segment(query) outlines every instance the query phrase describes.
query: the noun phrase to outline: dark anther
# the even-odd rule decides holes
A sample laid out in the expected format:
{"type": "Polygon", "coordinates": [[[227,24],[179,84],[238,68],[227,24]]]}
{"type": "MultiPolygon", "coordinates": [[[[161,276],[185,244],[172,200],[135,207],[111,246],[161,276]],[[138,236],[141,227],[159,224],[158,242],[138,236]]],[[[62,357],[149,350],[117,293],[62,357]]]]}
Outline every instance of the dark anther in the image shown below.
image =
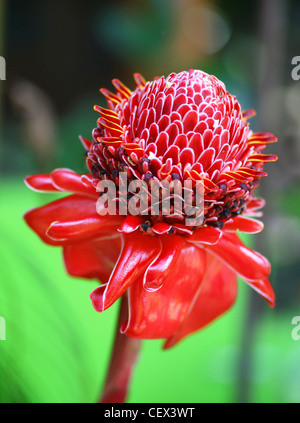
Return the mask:
{"type": "Polygon", "coordinates": [[[176,230],[172,227],[168,232],[169,235],[174,235],[175,231],[176,230]]]}
{"type": "Polygon", "coordinates": [[[219,229],[223,229],[224,225],[224,222],[220,221],[217,222],[217,226],[219,229]]]}
{"type": "Polygon", "coordinates": [[[219,189],[221,189],[225,195],[226,191],[227,193],[227,185],[223,183],[219,185],[219,189]]]}
{"type": "Polygon", "coordinates": [[[149,159],[145,157],[143,157],[142,159],[141,157],[140,163],[144,163],[145,162],[149,164],[150,164],[150,159],[149,159]]]}
{"type": "Polygon", "coordinates": [[[146,233],[147,231],[150,227],[150,225],[148,223],[144,222],[141,226],[142,230],[143,229],[146,233]]]}
{"type": "Polygon", "coordinates": [[[222,213],[222,215],[226,218],[230,218],[231,214],[231,213],[230,209],[224,209],[222,213]]]}
{"type": "Polygon", "coordinates": [[[153,176],[153,175],[151,172],[147,172],[144,176],[144,180],[147,182],[151,180],[153,176]]]}
{"type": "Polygon", "coordinates": [[[224,225],[224,222],[220,221],[211,221],[206,224],[209,224],[209,226],[216,228],[222,229],[224,225]]]}
{"type": "Polygon", "coordinates": [[[126,152],[123,147],[119,147],[118,150],[119,161],[120,160],[122,160],[122,158],[126,152]]]}
{"type": "Polygon", "coordinates": [[[172,179],[175,180],[179,180],[180,179],[180,175],[177,173],[173,173],[172,175],[172,179]]]}
{"type": "Polygon", "coordinates": [[[217,214],[221,212],[222,208],[220,205],[215,205],[214,208],[217,213],[217,214]]]}
{"type": "Polygon", "coordinates": [[[246,193],[248,191],[248,187],[245,183],[241,183],[240,186],[246,193]]]}

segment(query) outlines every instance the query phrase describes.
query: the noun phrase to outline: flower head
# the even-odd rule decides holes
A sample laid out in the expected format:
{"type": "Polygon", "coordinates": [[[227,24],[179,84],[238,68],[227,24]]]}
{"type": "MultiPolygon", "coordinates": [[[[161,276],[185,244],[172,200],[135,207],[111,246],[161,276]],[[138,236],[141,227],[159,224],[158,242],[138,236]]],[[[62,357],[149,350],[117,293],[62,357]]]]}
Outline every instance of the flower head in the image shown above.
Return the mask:
{"type": "Polygon", "coordinates": [[[270,265],[266,258],[245,246],[239,238],[236,231],[255,233],[262,230],[263,224],[252,217],[260,217],[258,210],[265,204],[253,195],[261,177],[268,175],[263,170],[264,164],[277,159],[275,155],[266,155],[261,152],[268,144],[277,141],[271,133],[252,133],[247,119],[255,114],[253,110],[243,111],[237,99],[226,91],[224,84],[215,77],[200,71],[191,70],[146,82],[139,74],[135,74],[136,89],[132,92],[118,80],[112,80],[117,94],[101,89],[107,100],[108,108],[94,107],[100,114],[92,141],[80,138],[87,151],[87,163],[90,173],[81,176],[68,169],[56,169],[49,175],[33,175],[25,180],[31,188],[42,191],[68,191],[73,195],[28,212],[25,218],[30,227],[48,244],[62,246],[67,271],[74,276],[99,279],[101,285],[92,292],[91,297],[95,309],[100,312],[108,308],[122,295],[128,295],[128,319],[122,323],[121,331],[129,336],[139,338],[167,338],[165,347],[170,347],[187,335],[202,328],[229,309],[235,301],[238,274],[274,306],[274,293],[268,280],[270,265]],[[153,199],[149,189],[155,184],[164,191],[169,183],[167,195],[168,206],[166,211],[161,192],[156,198],[157,208],[155,214],[149,201],[143,209],[139,201],[138,213],[132,213],[130,206],[125,217],[119,210],[132,202],[133,193],[126,184],[124,197],[123,174],[129,182],[140,182],[139,188],[147,192],[146,199],[153,199]],[[113,200],[117,206],[117,213],[102,212],[95,208],[99,201],[99,182],[114,183],[116,190],[113,200]],[[195,206],[199,184],[201,188],[201,208],[195,206]],[[191,211],[201,219],[186,223],[191,211]],[[184,187],[181,196],[176,193],[175,182],[184,187]],[[175,207],[177,199],[182,200],[182,208],[175,207]]]}

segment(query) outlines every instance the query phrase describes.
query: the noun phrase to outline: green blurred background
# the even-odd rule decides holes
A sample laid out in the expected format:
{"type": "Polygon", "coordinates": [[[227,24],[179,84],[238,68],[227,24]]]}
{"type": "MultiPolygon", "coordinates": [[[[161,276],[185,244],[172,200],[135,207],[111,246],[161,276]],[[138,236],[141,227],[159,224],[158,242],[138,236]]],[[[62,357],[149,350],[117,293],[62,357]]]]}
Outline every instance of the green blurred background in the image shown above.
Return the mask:
{"type": "Polygon", "coordinates": [[[111,89],[111,81],[115,76],[133,89],[132,73],[140,71],[147,79],[196,67],[215,75],[225,82],[228,90],[237,96],[244,108],[256,108],[257,116],[250,121],[253,130],[274,132],[281,142],[267,150],[279,155],[280,161],[267,167],[270,176],[262,181],[260,193],[267,201],[264,216],[265,228],[262,234],[246,238],[247,243],[267,256],[272,264],[271,280],[277,294],[277,304],[274,310],[240,280],[238,300],[232,310],[208,328],[188,338],[171,350],[162,351],[162,341],[144,341],[132,382],[128,402],[300,402],[300,342],[292,339],[292,318],[300,314],[300,166],[300,82],[292,79],[292,58],[300,54],[300,3],[296,0],[254,0],[242,3],[235,0],[134,0],[112,1],[87,0],[83,2],[65,1],[0,0],[0,55],[6,58],[6,81],[0,81],[0,352],[0,402],[96,402],[105,377],[114,334],[118,304],[102,314],[94,312],[89,295],[98,283],[68,277],[65,272],[60,249],[46,246],[25,225],[21,217],[26,210],[51,201],[55,197],[29,191],[22,181],[27,174],[50,171],[55,167],[69,167],[81,173],[85,171],[84,154],[78,135],[90,138],[97,119],[93,104],[106,105],[99,91],[102,86],[111,89]]]}

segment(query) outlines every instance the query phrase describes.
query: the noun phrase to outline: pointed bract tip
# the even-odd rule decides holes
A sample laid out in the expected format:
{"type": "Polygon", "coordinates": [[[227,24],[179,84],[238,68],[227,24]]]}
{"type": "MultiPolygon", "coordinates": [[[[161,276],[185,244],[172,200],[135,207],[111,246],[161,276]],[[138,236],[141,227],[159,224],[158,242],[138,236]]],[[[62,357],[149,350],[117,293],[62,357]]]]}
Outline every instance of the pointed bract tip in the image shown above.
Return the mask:
{"type": "Polygon", "coordinates": [[[103,297],[105,289],[105,285],[101,285],[101,286],[97,288],[90,294],[90,298],[92,301],[93,306],[96,311],[100,313],[104,311],[104,304],[103,297]]]}

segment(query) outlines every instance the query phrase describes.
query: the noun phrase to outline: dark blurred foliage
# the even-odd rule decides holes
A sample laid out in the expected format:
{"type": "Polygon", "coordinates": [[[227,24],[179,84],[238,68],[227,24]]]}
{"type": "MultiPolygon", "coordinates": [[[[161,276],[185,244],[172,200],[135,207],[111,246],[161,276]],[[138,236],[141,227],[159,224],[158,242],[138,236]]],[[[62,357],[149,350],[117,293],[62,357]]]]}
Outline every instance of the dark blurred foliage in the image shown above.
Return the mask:
{"type": "MultiPolygon", "coordinates": [[[[242,7],[234,0],[205,1],[201,0],[116,0],[112,1],[88,0],[84,2],[74,2],[70,0],[56,1],[11,0],[6,2],[6,22],[2,30],[5,35],[5,43],[2,55],[6,58],[8,79],[4,87],[5,93],[4,100],[5,125],[1,133],[5,141],[2,157],[6,157],[7,150],[6,143],[14,143],[12,159],[9,164],[2,160],[2,171],[6,173],[22,172],[33,166],[40,166],[50,171],[55,157],[60,163],[66,156],[71,158],[66,165],[81,166],[80,146],[65,138],[76,137],[80,132],[88,137],[97,115],[92,111],[93,104],[104,102],[97,90],[103,86],[110,87],[111,78],[118,77],[133,88],[132,76],[133,72],[141,72],[149,79],[155,76],[197,67],[218,75],[247,107],[258,107],[260,83],[263,78],[261,68],[266,47],[262,39],[260,18],[264,2],[258,1],[247,2],[247,7],[242,7]],[[43,132],[30,124],[36,116],[35,111],[41,108],[49,118],[48,126],[42,121],[44,127],[43,141],[37,140],[34,145],[45,143],[45,157],[56,156],[48,162],[44,159],[41,146],[28,149],[26,144],[39,136],[28,137],[28,132],[43,132]],[[27,97],[31,91],[27,83],[35,85],[36,93],[34,99],[27,97]],[[68,131],[73,124],[66,119],[73,113],[76,117],[72,133],[68,131]],[[56,144],[51,154],[51,143],[56,144]]],[[[283,1],[284,49],[280,53],[284,61],[279,64],[284,67],[280,82],[290,83],[291,57],[296,56],[300,38],[298,23],[300,4],[295,0],[283,1]]],[[[263,25],[267,28],[273,17],[269,15],[263,25]]],[[[257,121],[252,123],[256,130],[257,121]]]]}

